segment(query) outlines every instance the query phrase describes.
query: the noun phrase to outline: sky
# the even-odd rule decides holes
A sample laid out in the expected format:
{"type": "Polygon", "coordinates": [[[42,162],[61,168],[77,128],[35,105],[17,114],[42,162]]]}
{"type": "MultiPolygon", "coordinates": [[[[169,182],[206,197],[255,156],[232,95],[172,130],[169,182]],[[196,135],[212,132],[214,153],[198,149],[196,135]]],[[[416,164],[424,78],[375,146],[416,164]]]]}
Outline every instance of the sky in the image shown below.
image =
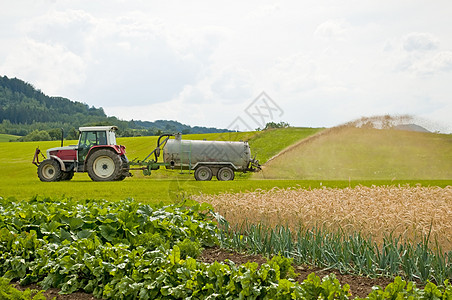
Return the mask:
{"type": "Polygon", "coordinates": [[[0,75],[22,79],[48,95],[59,96],[103,108],[107,114],[125,120],[174,120],[190,125],[243,130],[261,128],[268,122],[286,122],[293,126],[316,127],[330,127],[362,117],[388,114],[416,116],[433,131],[452,132],[452,4],[451,0],[423,1],[418,0],[244,1],[63,0],[0,0],[0,75]]]}

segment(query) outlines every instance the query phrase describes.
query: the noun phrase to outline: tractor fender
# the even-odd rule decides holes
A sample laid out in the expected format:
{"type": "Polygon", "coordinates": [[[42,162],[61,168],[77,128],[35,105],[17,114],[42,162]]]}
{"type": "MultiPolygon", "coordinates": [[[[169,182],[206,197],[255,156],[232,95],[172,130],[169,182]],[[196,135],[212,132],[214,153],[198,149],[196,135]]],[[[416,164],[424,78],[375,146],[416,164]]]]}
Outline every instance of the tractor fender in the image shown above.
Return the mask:
{"type": "Polygon", "coordinates": [[[60,165],[62,171],[66,171],[66,168],[64,162],[58,157],[54,155],[50,155],[50,158],[55,160],[58,161],[58,162],[60,165]]]}
{"type": "Polygon", "coordinates": [[[99,146],[95,146],[91,147],[89,151],[86,156],[85,161],[87,161],[90,156],[96,151],[100,149],[110,149],[114,152],[119,155],[125,155],[125,146],[115,145],[97,145],[99,146]]]}

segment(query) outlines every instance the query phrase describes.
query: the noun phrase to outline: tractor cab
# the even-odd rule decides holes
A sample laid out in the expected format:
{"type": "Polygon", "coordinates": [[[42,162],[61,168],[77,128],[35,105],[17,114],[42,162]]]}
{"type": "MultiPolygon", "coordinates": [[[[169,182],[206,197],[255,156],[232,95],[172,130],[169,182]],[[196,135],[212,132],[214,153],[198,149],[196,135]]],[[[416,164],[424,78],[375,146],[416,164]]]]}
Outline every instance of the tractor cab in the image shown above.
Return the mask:
{"type": "Polygon", "coordinates": [[[95,146],[116,145],[116,140],[115,131],[118,128],[114,126],[104,126],[102,127],[98,126],[96,127],[80,127],[79,129],[80,133],[79,140],[77,147],[77,160],[80,162],[84,162],[87,154],[91,148],[95,146]]]}
{"type": "Polygon", "coordinates": [[[125,155],[125,147],[116,144],[115,130],[119,129],[115,126],[96,126],[92,127],[79,127],[80,134],[78,144],[64,147],[56,147],[47,150],[47,159],[39,163],[39,153],[43,156],[39,148],[36,150],[33,162],[38,168],[38,175],[41,181],[51,181],[70,180],[75,172],[87,172],[91,178],[96,181],[104,181],[121,180],[130,175],[128,161],[125,155]]]}

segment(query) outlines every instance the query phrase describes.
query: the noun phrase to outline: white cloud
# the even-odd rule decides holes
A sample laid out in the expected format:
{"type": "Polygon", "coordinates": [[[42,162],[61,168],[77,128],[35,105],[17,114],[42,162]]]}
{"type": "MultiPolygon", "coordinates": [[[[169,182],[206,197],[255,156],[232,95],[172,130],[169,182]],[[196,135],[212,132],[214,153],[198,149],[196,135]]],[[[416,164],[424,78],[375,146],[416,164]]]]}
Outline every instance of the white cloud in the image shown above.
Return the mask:
{"type": "Polygon", "coordinates": [[[316,88],[318,84],[317,66],[313,59],[301,53],[298,53],[288,57],[279,58],[273,67],[267,74],[271,77],[274,84],[275,90],[293,93],[298,93],[316,88]]]}
{"type": "Polygon", "coordinates": [[[281,107],[285,113],[282,120],[294,125],[315,126],[329,126],[363,116],[384,113],[424,113],[445,120],[452,114],[449,97],[452,93],[452,38],[448,30],[452,25],[445,1],[435,4],[419,0],[394,2],[386,1],[340,1],[326,2],[274,1],[230,1],[226,3],[199,1],[177,3],[140,1],[40,1],[23,0],[0,5],[0,71],[6,76],[23,78],[50,95],[59,95],[104,108],[106,112],[127,119],[174,119],[193,125],[228,126],[261,91],[266,91],[281,107]]]}
{"type": "Polygon", "coordinates": [[[407,51],[411,52],[412,51],[428,51],[435,50],[439,47],[439,42],[437,38],[436,38],[430,34],[426,33],[411,33],[404,37],[403,46],[403,48],[407,51]]]}
{"type": "Polygon", "coordinates": [[[253,95],[252,96],[253,86],[252,88],[253,80],[252,75],[246,70],[242,68],[235,66],[231,66],[222,70],[216,75],[214,79],[211,83],[211,89],[215,96],[219,97],[220,99],[224,99],[226,104],[237,103],[237,102],[241,103],[250,99],[253,95]]]}
{"type": "Polygon", "coordinates": [[[272,3],[270,4],[264,4],[259,6],[255,9],[250,12],[247,17],[252,20],[256,20],[264,18],[271,16],[277,12],[281,8],[279,3],[272,3]]]}
{"type": "Polygon", "coordinates": [[[86,50],[86,40],[96,26],[97,21],[93,16],[86,12],[81,10],[72,10],[58,11],[52,10],[47,13],[27,21],[22,29],[29,38],[38,41],[45,42],[49,44],[59,44],[79,55],[83,55],[86,50]]]}
{"type": "Polygon", "coordinates": [[[428,55],[418,56],[408,56],[403,60],[399,66],[400,70],[409,72],[419,77],[427,77],[438,76],[442,73],[447,73],[452,71],[452,51],[440,51],[436,52],[430,53],[428,55]]]}
{"type": "Polygon", "coordinates": [[[347,34],[348,29],[349,31],[349,24],[344,20],[329,20],[319,24],[314,33],[315,36],[321,38],[326,39],[339,40],[341,41],[346,40],[347,34]]]}
{"type": "Polygon", "coordinates": [[[14,74],[14,76],[31,82],[38,88],[49,94],[56,95],[65,96],[65,91],[70,90],[83,85],[86,79],[85,73],[86,65],[82,58],[70,51],[60,44],[48,44],[29,39],[23,39],[17,44],[6,58],[0,69],[7,74],[14,74]]]}
{"type": "Polygon", "coordinates": [[[394,71],[406,73],[412,76],[420,78],[442,76],[441,74],[451,73],[452,69],[452,50],[439,48],[439,39],[430,33],[419,33],[410,33],[398,39],[394,39],[386,42],[384,49],[388,56],[385,64],[392,67],[394,71]]]}
{"type": "Polygon", "coordinates": [[[185,105],[187,106],[191,104],[208,103],[211,98],[212,100],[212,95],[209,84],[204,80],[197,83],[196,86],[192,85],[186,85],[183,89],[179,94],[177,98],[180,101],[181,105],[185,105]]]}
{"type": "Polygon", "coordinates": [[[452,71],[452,51],[441,51],[437,53],[432,57],[426,61],[426,66],[424,67],[428,70],[429,68],[432,72],[439,71],[449,72],[452,71]]]}
{"type": "MultiPolygon", "coordinates": [[[[171,100],[187,85],[194,84],[203,71],[208,59],[218,42],[218,31],[209,27],[190,37],[196,37],[192,40],[182,33],[189,32],[188,28],[175,33],[158,18],[150,18],[146,13],[134,11],[127,12],[115,18],[100,18],[79,10],[52,11],[26,22],[24,29],[29,41],[37,44],[44,43],[50,47],[66,50],[79,58],[85,68],[74,70],[89,85],[73,91],[67,96],[99,106],[119,105],[125,101],[132,101],[137,104],[158,103],[171,100]]],[[[34,75],[28,74],[29,69],[22,69],[21,73],[24,79],[41,82],[46,72],[53,66],[40,66],[33,69],[34,75]]],[[[18,68],[13,68],[13,61],[19,61],[15,55],[9,59],[9,72],[16,73],[18,68]]],[[[55,55],[45,55],[47,64],[55,62],[55,55]]],[[[47,93],[62,93],[56,88],[47,89],[48,85],[44,85],[47,93]]],[[[24,53],[28,50],[23,48],[24,53]]]]}

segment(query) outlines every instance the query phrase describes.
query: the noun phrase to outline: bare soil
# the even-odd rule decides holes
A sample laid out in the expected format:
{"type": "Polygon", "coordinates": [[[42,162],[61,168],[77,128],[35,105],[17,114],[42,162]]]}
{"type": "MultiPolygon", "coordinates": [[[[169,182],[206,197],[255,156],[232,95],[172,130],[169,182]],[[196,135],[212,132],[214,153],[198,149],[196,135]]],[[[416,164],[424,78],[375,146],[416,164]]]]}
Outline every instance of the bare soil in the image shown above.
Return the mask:
{"type": "MultiPolygon", "coordinates": [[[[336,270],[332,270],[324,271],[318,268],[314,268],[309,266],[302,266],[294,265],[295,272],[299,274],[296,279],[300,283],[307,278],[308,274],[314,273],[321,278],[332,273],[334,273],[342,286],[349,283],[352,297],[365,297],[372,291],[372,287],[375,286],[385,287],[394,280],[382,277],[372,279],[372,278],[350,275],[345,275],[336,270]]],[[[232,261],[236,264],[242,264],[248,262],[255,262],[260,265],[268,261],[265,257],[258,255],[243,254],[223,249],[216,247],[205,249],[198,260],[205,263],[222,262],[226,260],[232,261]]],[[[67,295],[63,295],[59,294],[59,289],[50,289],[45,291],[44,295],[47,299],[68,300],[94,300],[93,295],[81,292],[78,292],[67,295]]],[[[40,287],[36,285],[24,286],[15,285],[20,290],[24,290],[27,288],[40,290],[40,287]]]]}

